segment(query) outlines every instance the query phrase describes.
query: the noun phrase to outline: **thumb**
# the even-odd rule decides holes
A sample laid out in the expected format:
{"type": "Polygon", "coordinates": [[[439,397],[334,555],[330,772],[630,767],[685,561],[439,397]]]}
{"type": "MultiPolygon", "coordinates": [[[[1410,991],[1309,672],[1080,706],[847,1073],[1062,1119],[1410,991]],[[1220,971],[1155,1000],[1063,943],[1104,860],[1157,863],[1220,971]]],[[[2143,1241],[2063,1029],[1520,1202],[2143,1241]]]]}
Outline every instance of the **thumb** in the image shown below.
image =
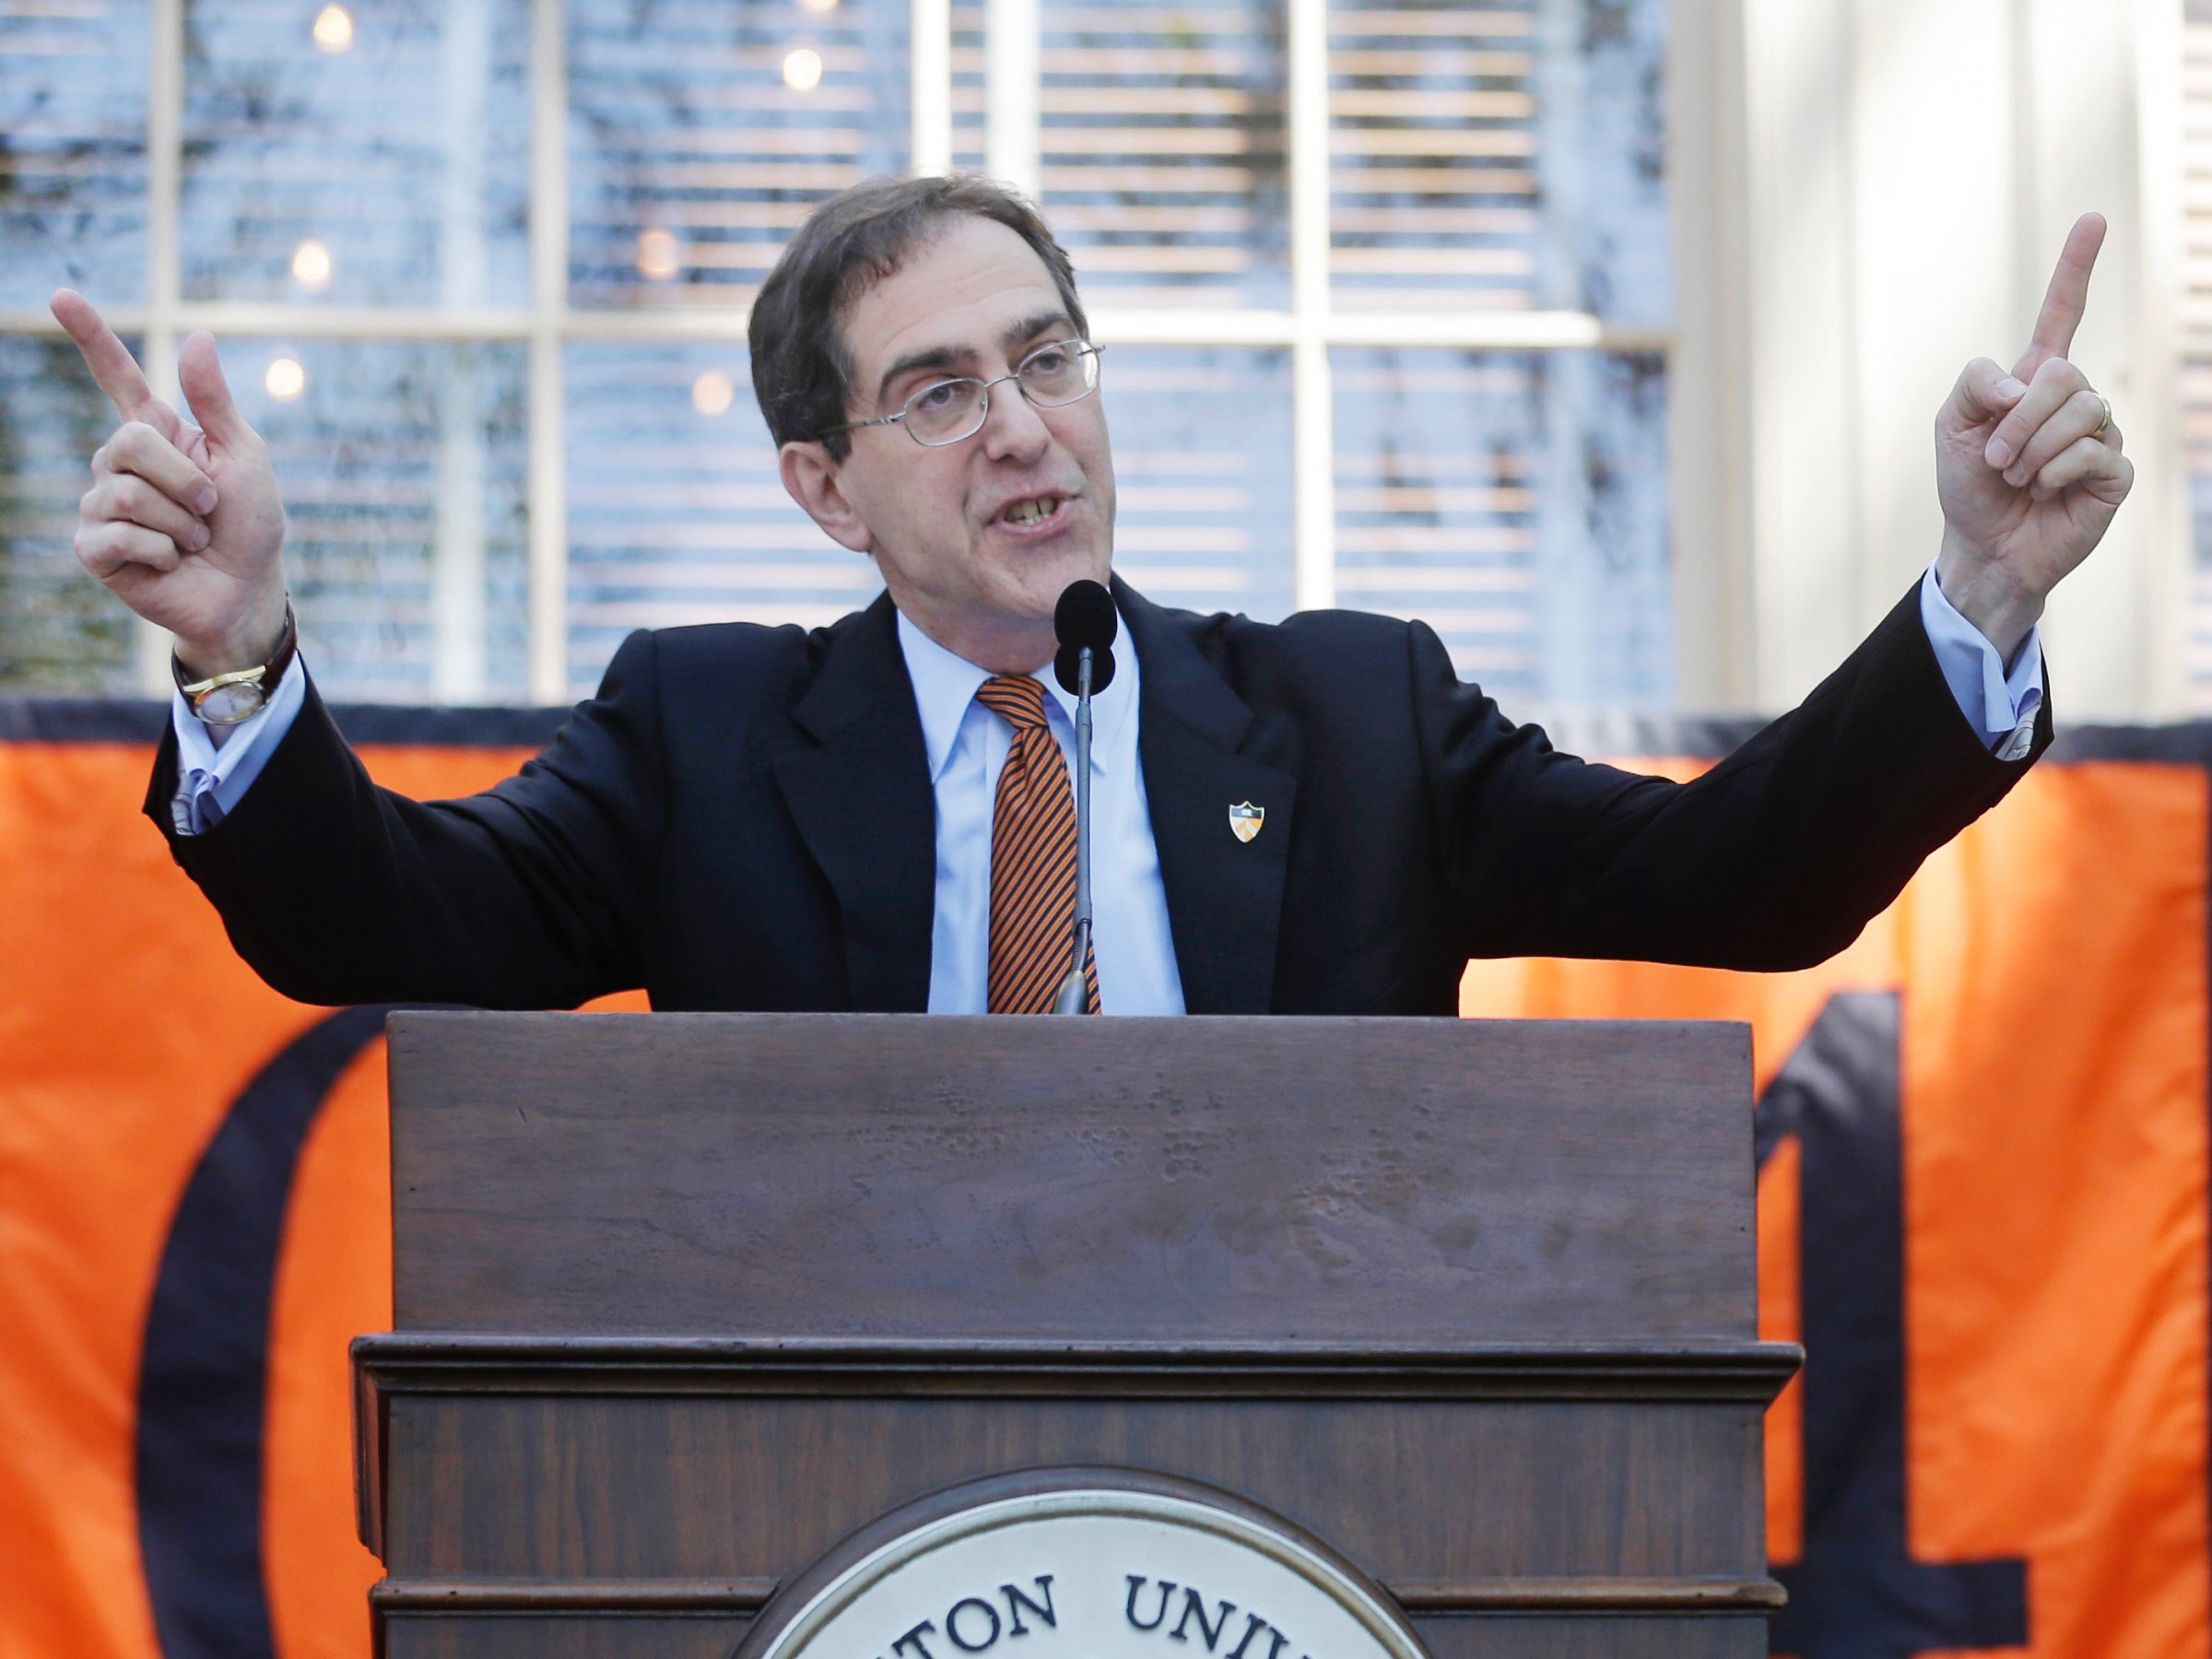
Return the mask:
{"type": "Polygon", "coordinates": [[[212,442],[229,445],[256,437],[239,411],[223,373],[213,335],[202,330],[188,336],[180,348],[178,363],[179,382],[196,421],[212,442]]]}
{"type": "Polygon", "coordinates": [[[1983,357],[1966,366],[1939,415],[1939,425],[1953,430],[1971,429],[2004,417],[2026,395],[2028,386],[1990,359],[1983,357]]]}

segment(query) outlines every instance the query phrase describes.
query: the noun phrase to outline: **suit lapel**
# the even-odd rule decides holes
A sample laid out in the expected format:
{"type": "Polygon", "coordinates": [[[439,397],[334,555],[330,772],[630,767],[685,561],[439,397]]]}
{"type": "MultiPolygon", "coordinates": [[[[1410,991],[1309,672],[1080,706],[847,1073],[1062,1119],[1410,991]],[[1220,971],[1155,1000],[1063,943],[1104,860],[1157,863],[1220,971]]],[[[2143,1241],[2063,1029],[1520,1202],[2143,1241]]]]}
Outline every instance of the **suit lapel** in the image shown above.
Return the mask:
{"type": "Polygon", "coordinates": [[[1176,620],[1116,580],[1113,590],[1142,665],[1139,748],[1185,1006],[1193,1014],[1264,1014],[1270,1009],[1295,793],[1296,743],[1288,723],[1261,726],[1176,620]],[[1243,842],[1232,832],[1230,807],[1248,802],[1265,814],[1259,833],[1243,842]]]}
{"type": "Polygon", "coordinates": [[[792,717],[811,740],[781,755],[775,766],[778,782],[805,843],[836,893],[852,1005],[858,1011],[924,1012],[928,1002],[935,883],[935,804],[920,722],[896,633],[895,612],[887,594],[859,616],[831,630],[829,654],[792,717]]]}

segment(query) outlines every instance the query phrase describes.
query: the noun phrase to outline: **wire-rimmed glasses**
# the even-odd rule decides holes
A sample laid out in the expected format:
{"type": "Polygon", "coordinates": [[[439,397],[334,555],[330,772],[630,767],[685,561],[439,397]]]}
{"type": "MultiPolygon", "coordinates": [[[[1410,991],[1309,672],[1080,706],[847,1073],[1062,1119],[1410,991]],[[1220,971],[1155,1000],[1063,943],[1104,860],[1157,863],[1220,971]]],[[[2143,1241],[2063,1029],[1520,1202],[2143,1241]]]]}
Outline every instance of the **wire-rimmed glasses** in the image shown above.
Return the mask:
{"type": "Polygon", "coordinates": [[[830,429],[820,437],[866,427],[900,424],[915,442],[927,447],[943,447],[964,441],[980,431],[988,418],[991,389],[1006,381],[1014,382],[1023,397],[1036,408],[1057,408],[1081,401],[1095,392],[1099,383],[1099,348],[1078,338],[1042,345],[1024,357],[1011,372],[988,381],[968,376],[934,382],[911,394],[898,412],[830,429]]]}

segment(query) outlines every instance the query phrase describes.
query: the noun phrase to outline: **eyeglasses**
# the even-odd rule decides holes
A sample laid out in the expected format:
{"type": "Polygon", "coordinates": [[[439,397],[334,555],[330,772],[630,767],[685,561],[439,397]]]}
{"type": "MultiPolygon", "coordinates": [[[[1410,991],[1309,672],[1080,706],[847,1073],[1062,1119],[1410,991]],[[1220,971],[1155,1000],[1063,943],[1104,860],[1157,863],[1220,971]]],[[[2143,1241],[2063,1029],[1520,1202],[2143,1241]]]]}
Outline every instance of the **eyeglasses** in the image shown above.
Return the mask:
{"type": "Polygon", "coordinates": [[[1039,408],[1057,408],[1081,401],[1096,391],[1099,382],[1099,348],[1080,339],[1051,343],[1028,354],[1010,373],[987,381],[967,376],[932,382],[911,394],[898,412],[830,429],[820,437],[867,427],[900,424],[914,441],[926,447],[942,447],[961,441],[980,432],[989,415],[991,388],[1012,380],[1027,402],[1039,408]]]}

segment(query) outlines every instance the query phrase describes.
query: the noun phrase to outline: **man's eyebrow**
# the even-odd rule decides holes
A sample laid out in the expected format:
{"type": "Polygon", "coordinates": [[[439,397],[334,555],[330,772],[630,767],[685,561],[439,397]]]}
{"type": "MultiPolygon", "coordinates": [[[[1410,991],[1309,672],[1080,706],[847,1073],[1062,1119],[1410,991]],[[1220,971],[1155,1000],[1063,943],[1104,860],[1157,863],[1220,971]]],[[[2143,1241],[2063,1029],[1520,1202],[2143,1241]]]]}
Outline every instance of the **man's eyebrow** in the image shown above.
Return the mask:
{"type": "Polygon", "coordinates": [[[972,361],[972,354],[964,349],[939,346],[912,353],[895,361],[885,372],[879,382],[876,401],[879,408],[891,386],[900,377],[917,371],[965,366],[972,361]]]}
{"type": "Polygon", "coordinates": [[[1064,310],[1055,309],[1037,313],[1009,328],[1001,336],[1001,347],[1010,352],[1015,347],[1033,339],[1051,329],[1065,328],[1072,337],[1075,332],[1073,321],[1064,310]]]}

